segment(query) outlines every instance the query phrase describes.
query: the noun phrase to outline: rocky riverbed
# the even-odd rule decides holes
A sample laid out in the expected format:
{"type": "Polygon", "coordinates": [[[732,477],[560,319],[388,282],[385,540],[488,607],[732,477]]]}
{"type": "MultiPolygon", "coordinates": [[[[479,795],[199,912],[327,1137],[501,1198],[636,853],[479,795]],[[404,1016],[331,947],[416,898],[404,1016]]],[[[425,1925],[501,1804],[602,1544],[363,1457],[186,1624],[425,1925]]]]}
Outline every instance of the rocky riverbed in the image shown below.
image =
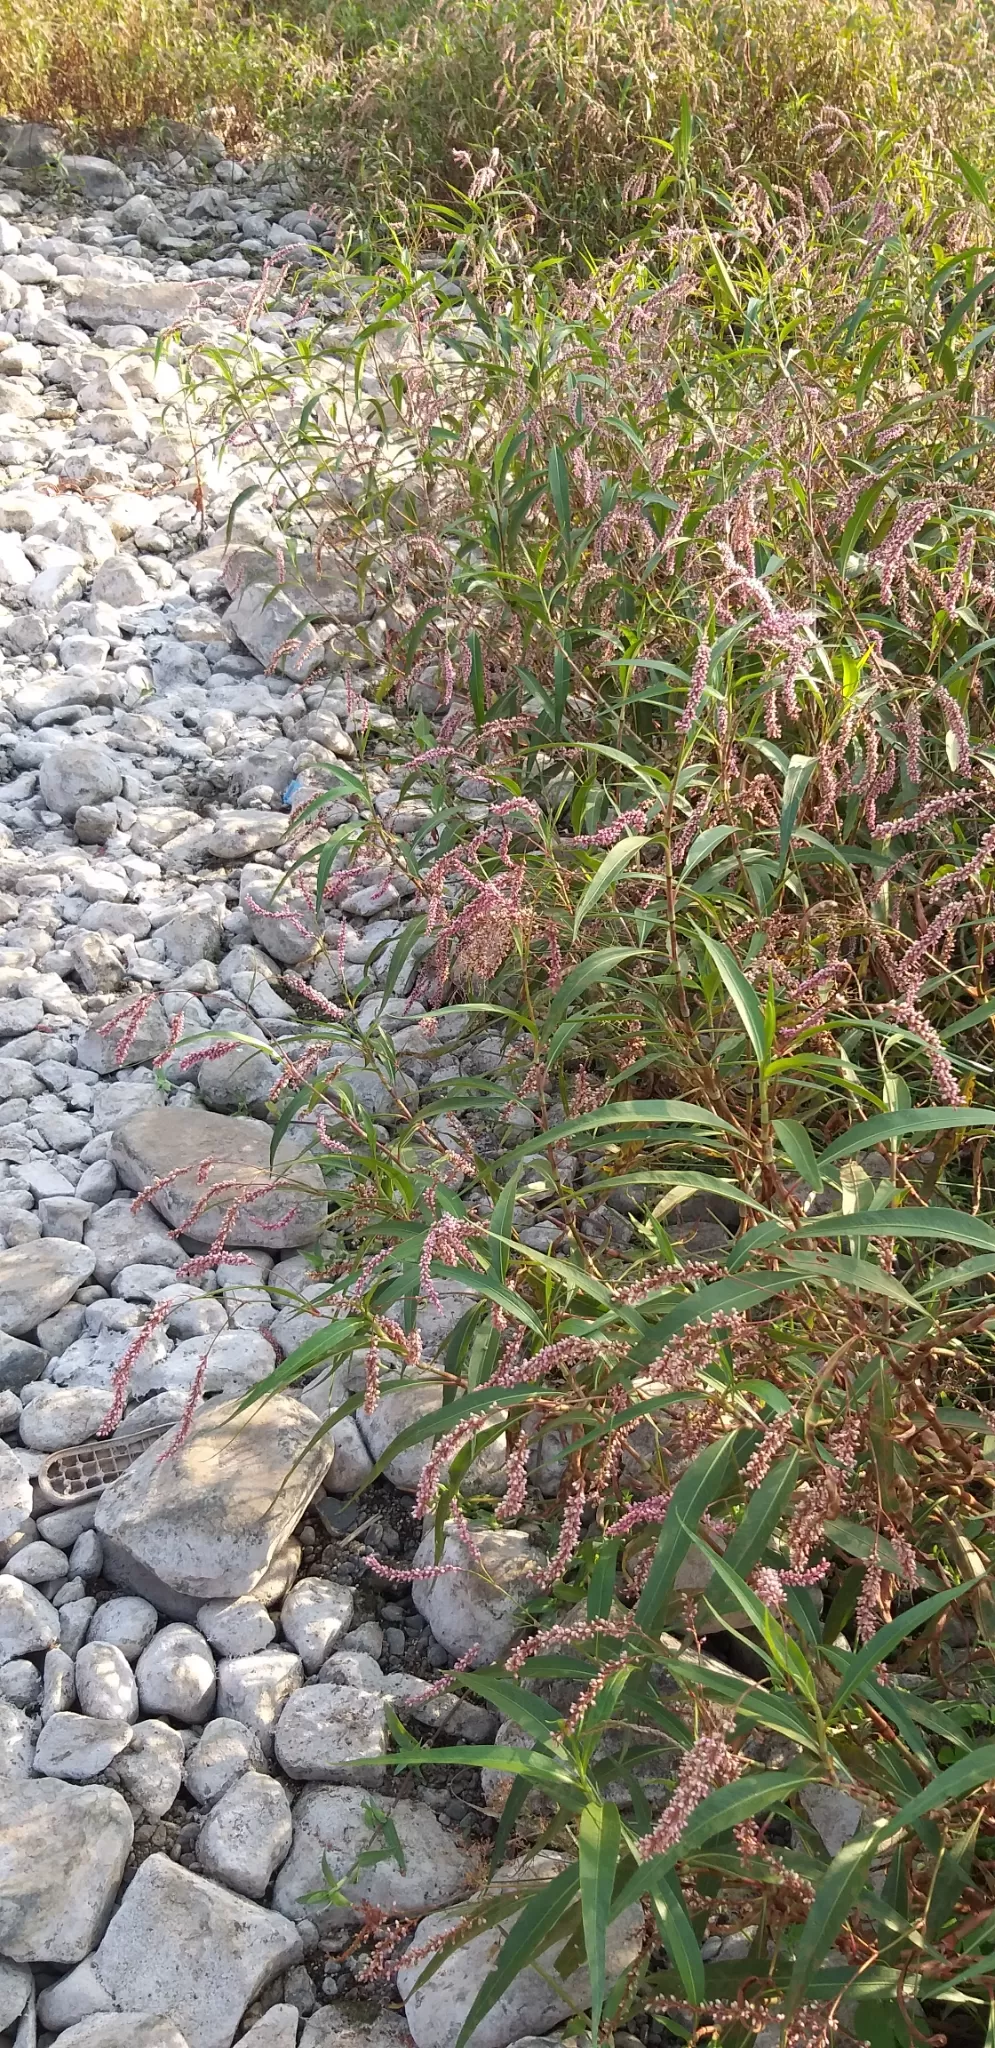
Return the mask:
{"type": "MultiPolygon", "coordinates": [[[[336,1063],[371,1114],[389,1116],[392,1090],[416,1102],[423,1054],[409,962],[389,999],[380,991],[415,900],[401,871],[372,869],[337,899],[335,940],[320,947],[308,901],[284,884],[290,806],[364,738],[383,813],[404,831],[391,717],[372,701],[386,623],[345,578],[307,565],[272,597],[279,494],[264,462],[254,503],[245,507],[246,458],[189,429],[182,365],[201,350],[266,350],[342,311],[320,282],[322,230],[281,168],[228,162],[215,138],[180,132],[154,159],[53,158],[54,137],[8,122],[0,130],[0,593],[0,2048],[358,2048],[450,2048],[503,1935],[485,1933],[420,1991],[410,1968],[392,2005],[357,1984],[356,1936],[388,1910],[433,1933],[480,1884],[493,1825],[478,1772],[431,1770],[399,1782],[384,1766],[391,1714],[450,1740],[489,1738],[498,1717],[432,1684],[461,1655],[488,1662],[511,1644],[530,1546],[515,1530],[491,1537],[486,1581],[451,1535],[451,1576],[408,1592],[364,1575],[363,1552],[411,1556],[420,1535],[410,1509],[425,1450],[405,1451],[358,1504],[350,1498],[406,1422],[442,1397],[428,1380],[312,1442],[330,1400],[327,1377],[243,1412],[240,1399],[314,1328],[312,1251],[324,1230],[323,1184],[290,1132],[272,1185],[265,1108],[300,1021],[285,974],[327,1001],[347,986],[394,1040],[397,1069],[387,1081],[344,1028],[336,1063]],[[49,1455],[93,1440],[142,1332],[117,1431],[170,1430],[195,1400],[193,1426],[171,1458],[154,1443],[98,1501],[53,1508],[35,1484],[49,1455]],[[386,1815],[404,1852],[353,1869],[386,1815]],[[233,1206],[224,1253],[205,1257],[233,1206]]],[[[486,2021],[479,2048],[548,2032],[584,1997],[584,1981],[526,1972],[486,2021]]],[[[418,1315],[424,1358],[434,1360],[468,1304],[463,1289],[443,1282],[418,1315]]],[[[456,1022],[448,1068],[486,1074],[501,1050],[456,1022]]],[[[639,1914],[617,1925],[618,1966],[638,1945],[639,1914]]]]}

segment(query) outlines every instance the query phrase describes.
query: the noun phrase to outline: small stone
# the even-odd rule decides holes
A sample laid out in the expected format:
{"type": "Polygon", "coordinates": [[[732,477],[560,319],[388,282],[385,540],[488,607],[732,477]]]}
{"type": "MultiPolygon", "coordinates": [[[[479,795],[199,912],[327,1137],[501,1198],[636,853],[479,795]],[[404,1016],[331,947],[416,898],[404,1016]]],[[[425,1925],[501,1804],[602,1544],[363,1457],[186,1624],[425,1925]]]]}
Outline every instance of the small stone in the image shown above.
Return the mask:
{"type": "Polygon", "coordinates": [[[300,1656],[306,1673],[315,1673],[351,1625],[354,1609],[354,1596],[351,1588],[315,1578],[303,1578],[293,1587],[282,1607],[280,1620],[283,1634],[300,1656]]]}
{"type": "Polygon", "coordinates": [[[235,1890],[254,1899],[262,1899],[275,1872],[290,1850],[293,1833],[290,1804],[283,1787],[271,1778],[250,1770],[239,1776],[213,1807],[198,1836],[197,1851],[202,1870],[235,1890]]]}
{"type": "MultiPolygon", "coordinates": [[[[153,1204],[171,1226],[186,1231],[198,1242],[211,1243],[232,1201],[273,1180],[269,1132],[264,1124],[244,1117],[220,1116],[205,1110],[155,1109],[131,1118],[115,1129],[110,1156],[123,1183],[138,1192],[169,1175],[169,1179],[151,1195],[153,1204]],[[203,1207],[204,1197],[216,1181],[224,1183],[217,1204],[203,1207]],[[213,1163],[201,1179],[206,1160],[213,1163]]],[[[313,1243],[324,1225],[327,1210],[320,1170],[310,1161],[302,1161],[284,1143],[277,1151],[277,1171],[286,1182],[271,1193],[244,1204],[227,1236],[231,1247],[261,1246],[268,1250],[313,1243]],[[281,1224],[291,1207],[293,1215],[281,1224]]]]}
{"type": "Polygon", "coordinates": [[[4,1569],[6,1574],[34,1586],[45,1586],[56,1580],[66,1578],[68,1571],[68,1560],[64,1552],[49,1544],[38,1541],[31,1541],[19,1548],[8,1560],[4,1569]]]}
{"type": "Polygon", "coordinates": [[[114,1775],[128,1798],[151,1818],[157,1820],[167,1813],[174,1803],[182,1785],[185,1751],[184,1739],[179,1730],[169,1727],[165,1722],[153,1719],[140,1721],[134,1727],[132,1744],[115,1760],[114,1775]]]}
{"type": "Polygon", "coordinates": [[[30,1710],[40,1705],[42,1694],[42,1678],[35,1665],[26,1659],[12,1659],[0,1666],[0,1698],[21,1709],[30,1710]]]}
{"type": "Polygon", "coordinates": [[[78,1703],[82,1713],[90,1716],[129,1723],[137,1722],[139,1714],[139,1695],[134,1674],[121,1649],[108,1643],[91,1642],[83,1645],[76,1658],[75,1676],[78,1703]]]}
{"type": "Polygon", "coordinates": [[[39,783],[47,808],[65,818],[73,818],[82,805],[98,804],[118,796],[122,785],[122,774],[118,757],[93,741],[62,741],[52,749],[43,763],[39,773],[39,783]]]}
{"type": "Polygon", "coordinates": [[[296,2048],[299,2023],[298,2007],[285,2004],[273,2005],[240,2039],[238,2048],[296,2048]]]}
{"type": "Polygon", "coordinates": [[[14,1961],[64,1967],[80,1962],[100,1939],[133,1843],[133,1825],[126,1803],[117,1792],[102,1786],[78,1787],[36,1780],[5,1786],[0,1811],[0,1953],[14,1961]]]}
{"type": "Polygon", "coordinates": [[[184,1773],[187,1789],[199,1805],[212,1806],[246,1770],[262,1768],[264,1760],[262,1746],[256,1732],[241,1721],[219,1716],[207,1724],[202,1735],[187,1759],[184,1773]]]}
{"type": "Polygon", "coordinates": [[[106,1390],[81,1387],[66,1388],[43,1387],[25,1410],[21,1422],[21,1440],[31,1449],[50,1452],[80,1444],[96,1436],[107,1413],[109,1395],[106,1390]]]}
{"type": "Polygon", "coordinates": [[[0,1441],[0,1543],[5,1543],[30,1518],[32,1503],[32,1485],[24,1466],[4,1442],[0,1441]]]}
{"type": "Polygon", "coordinates": [[[344,1787],[307,1787],[295,1801],[293,1848],[276,1881],[273,1900],[278,1910],[297,1920],[311,1915],[322,1934],[362,1920],[364,1907],[415,1917],[466,1896],[472,1888],[477,1868],[473,1852],[419,1801],[380,1795],[377,1802],[396,1830],[406,1865],[403,1872],[391,1855],[356,1870],[356,1861],[370,1845],[369,1799],[361,1790],[344,1787]],[[316,1905],[308,1896],[323,1889],[326,1866],[329,1879],[340,1885],[349,1904],[316,1905]]]}
{"type": "Polygon", "coordinates": [[[213,1648],[223,1657],[241,1657],[265,1649],[275,1638],[276,1626],[264,1606],[249,1594],[233,1600],[208,1602],[197,1611],[197,1625],[213,1648]]]}
{"type": "Polygon", "coordinates": [[[96,2014],[82,2020],[59,2036],[58,2048],[189,2048],[186,2039],[170,2019],[154,2017],[150,2018],[138,2013],[96,2014]]]}
{"type": "Polygon", "coordinates": [[[277,1760],[287,1776],[297,1780],[328,1784],[359,1784],[376,1790],[384,1781],[385,1768],[376,1763],[359,1764],[359,1760],[385,1755],[388,1747],[385,1699],[380,1695],[347,1687],[319,1685],[298,1690],[285,1705],[276,1728],[275,1747],[277,1760]]]}
{"type": "Polygon", "coordinates": [[[150,2014],[169,2013],[191,2048],[230,2048],[245,2009],[273,1977],[294,1964],[300,1950],[293,1925],[286,1919],[232,1894],[157,1853],[143,1861],[88,1966],[89,1973],[117,2010],[140,2008],[150,2014]]]}
{"type": "Polygon", "coordinates": [[[0,1698],[0,1788],[6,1781],[29,1779],[32,1773],[35,1744],[33,1726],[25,1712],[10,1702],[0,1698]]]}
{"type": "Polygon", "coordinates": [[[89,1641],[117,1645],[129,1663],[134,1665],[155,1634],[158,1627],[158,1612],[149,1602],[135,1596],[123,1596],[107,1600],[95,1610],[89,1629],[89,1641]]]}
{"type": "Polygon", "coordinates": [[[66,1712],[75,1704],[75,1666],[73,1657],[60,1648],[55,1648],[46,1653],[43,1670],[43,1688],[41,1710],[42,1720],[47,1721],[56,1714],[66,1712]]]}
{"type": "Polygon", "coordinates": [[[35,1753],[34,1768],[37,1775],[55,1778],[74,1783],[85,1783],[99,1776],[132,1741],[131,1727],[123,1722],[94,1718],[80,1713],[55,1713],[44,1724],[35,1753]]]}
{"type": "Polygon", "coordinates": [[[2,1573],[0,1577],[0,1662],[49,1650],[59,1643],[60,1631],[59,1617],[53,1606],[31,1585],[2,1573]]]}
{"type": "MultiPolygon", "coordinates": [[[[441,1563],[458,1568],[430,1581],[414,1581],[412,1588],[413,1603],[428,1622],[439,1643],[454,1657],[471,1656],[471,1669],[500,1661],[519,1632],[521,1604],[535,1592],[537,1575],[547,1562],[522,1530],[480,1528],[473,1531],[486,1575],[478,1569],[454,1527],[447,1525],[441,1563]]],[[[435,1533],[429,1529],[414,1554],[415,1569],[435,1563],[435,1533]]]]}
{"type": "Polygon", "coordinates": [[[225,1660],[219,1665],[217,1704],[220,1717],[240,1721],[257,1735],[266,1756],[272,1752],[274,1730],[287,1701],[303,1683],[303,1670],[299,1657],[289,1652],[270,1650],[252,1656],[225,1660]]]}
{"type": "Polygon", "coordinates": [[[209,1645],[198,1631],[182,1623],[174,1623],[160,1632],[139,1657],[135,1674],[143,1716],[164,1716],[189,1724],[207,1721],[214,1703],[216,1684],[216,1667],[209,1645]]]}

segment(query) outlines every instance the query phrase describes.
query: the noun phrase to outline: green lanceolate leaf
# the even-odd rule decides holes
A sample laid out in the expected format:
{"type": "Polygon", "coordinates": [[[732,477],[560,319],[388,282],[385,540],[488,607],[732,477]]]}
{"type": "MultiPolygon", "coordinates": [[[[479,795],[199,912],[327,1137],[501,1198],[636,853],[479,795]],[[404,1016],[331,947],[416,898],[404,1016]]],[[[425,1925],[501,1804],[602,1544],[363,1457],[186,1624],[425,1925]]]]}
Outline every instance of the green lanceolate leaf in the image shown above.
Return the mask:
{"type": "Polygon", "coordinates": [[[647,1891],[660,1934],[689,2002],[693,2005],[701,2005],[705,1999],[705,1973],[700,1951],[700,1944],[690,1920],[678,1886],[672,1878],[647,1866],[651,1873],[648,1879],[647,1891]]]}
{"type": "Polygon", "coordinates": [[[793,2016],[806,1999],[811,1978],[832,1947],[837,1934],[867,1885],[870,1867],[878,1851],[878,1838],[876,1830],[870,1837],[858,1837],[845,1844],[834,1859],[817,1890],[797,1939],[794,1967],[787,1994],[787,2015],[793,2016]]]}
{"type": "Polygon", "coordinates": [[[756,993],[744,975],[735,957],[727,946],[695,928],[696,936],[714,963],[724,987],[739,1015],[759,1066],[763,1068],[769,1053],[762,1009],[756,993]]]}
{"type": "Polygon", "coordinates": [[[592,2039],[597,2039],[606,1989],[606,1949],[611,1905],[622,1835],[620,1813],[611,1801],[588,1805],[580,1817],[578,1836],[579,1879],[586,1957],[590,1980],[592,2039]]]}
{"type": "Polygon", "coordinates": [[[818,1164],[822,1173],[835,1162],[884,1143],[901,1146],[904,1140],[926,1138],[941,1131],[961,1129],[985,1129],[995,1126],[995,1111],[981,1109],[952,1107],[924,1110],[901,1110],[880,1115],[856,1125],[831,1143],[819,1157],[818,1164]]]}
{"type": "Polygon", "coordinates": [[[647,841],[646,835],[631,835],[623,838],[607,852],[581,894],[574,915],[573,934],[575,941],[584,922],[600,900],[631,864],[647,841]]]}
{"type": "Polygon", "coordinates": [[[793,831],[804,796],[817,764],[817,758],[797,755],[791,758],[784,780],[779,829],[779,859],[782,873],[786,865],[793,831]]]}
{"type": "Polygon", "coordinates": [[[556,1929],[578,1888],[579,1867],[574,1863],[544,1886],[542,1892],[520,1911],[510,1928],[497,1961],[474,2000],[457,2037],[455,2048],[463,2048],[492,2007],[525,1968],[548,1947],[556,1929]]]}
{"type": "Polygon", "coordinates": [[[728,1435],[703,1448],[682,1476],[674,1490],[657,1543],[652,1565],[633,1617],[637,1625],[651,1634],[659,1627],[679,1567],[688,1550],[701,1516],[723,1490],[732,1467],[735,1435],[728,1435]]]}
{"type": "Polygon", "coordinates": [[[883,1663],[898,1645],[941,1612],[955,1600],[964,1596],[980,1581],[976,1579],[962,1585],[944,1589],[885,1624],[861,1650],[845,1660],[842,1653],[827,1647],[830,1660],[844,1670],[843,1681],[832,1703],[831,1711],[835,1714],[860,1685],[865,1675],[870,1675],[883,1663]]]}
{"type": "Polygon", "coordinates": [[[794,1169],[814,1193],[821,1193],[824,1184],[811,1140],[803,1125],[795,1119],[773,1118],[773,1128],[779,1143],[794,1169]]]}

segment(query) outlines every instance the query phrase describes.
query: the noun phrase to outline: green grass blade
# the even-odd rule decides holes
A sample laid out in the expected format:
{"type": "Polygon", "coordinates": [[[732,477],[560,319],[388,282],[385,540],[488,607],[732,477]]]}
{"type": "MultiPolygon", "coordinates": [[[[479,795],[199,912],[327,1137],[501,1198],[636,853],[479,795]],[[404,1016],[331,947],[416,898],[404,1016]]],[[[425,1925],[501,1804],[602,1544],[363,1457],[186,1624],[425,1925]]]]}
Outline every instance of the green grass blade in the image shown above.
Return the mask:
{"type": "Polygon", "coordinates": [[[591,1993],[591,2039],[597,2041],[606,1988],[606,1948],[611,1905],[622,1835],[619,1809],[610,1801],[588,1805],[581,1816],[578,1834],[579,1880],[587,1961],[591,1993]]]}

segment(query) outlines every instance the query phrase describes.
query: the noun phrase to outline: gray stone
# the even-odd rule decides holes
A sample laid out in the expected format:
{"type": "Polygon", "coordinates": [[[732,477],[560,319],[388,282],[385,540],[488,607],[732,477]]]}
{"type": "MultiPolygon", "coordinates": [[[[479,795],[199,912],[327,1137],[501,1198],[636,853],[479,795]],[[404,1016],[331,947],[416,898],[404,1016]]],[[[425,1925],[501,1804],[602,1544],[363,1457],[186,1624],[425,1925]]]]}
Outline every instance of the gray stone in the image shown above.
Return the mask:
{"type": "Polygon", "coordinates": [[[33,1726],[27,1715],[19,1707],[5,1699],[0,1699],[0,1781],[31,1778],[35,1745],[33,1726]]]}
{"type": "Polygon", "coordinates": [[[159,1264],[174,1269],[185,1261],[185,1252],[171,1237],[165,1225],[158,1216],[145,1207],[137,1214],[133,1213],[130,1200],[119,1199],[110,1201],[96,1211],[85,1228],[84,1239],[93,1259],[93,1278],[100,1286],[109,1287],[120,1272],[134,1263],[159,1264]]]}
{"type": "Polygon", "coordinates": [[[28,1383],[40,1377],[46,1363],[46,1354],[39,1346],[26,1343],[0,1329],[0,1389],[9,1389],[17,1393],[28,1383]]]}
{"type": "Polygon", "coordinates": [[[60,1635],[59,1615],[49,1601],[34,1587],[5,1573],[0,1573],[0,1662],[49,1650],[58,1644],[60,1635]]]}
{"type": "Polygon", "coordinates": [[[141,1865],[91,1962],[96,1979],[118,2011],[169,2012],[191,2048],[230,2048],[244,2010],[274,1976],[295,1962],[301,1950],[293,1923],[222,1889],[156,1853],[141,1865]]]}
{"type": "Polygon", "coordinates": [[[14,2026],[33,1994],[33,1979],[30,1971],[23,1965],[0,1959],[0,2032],[14,2026]]]}
{"type": "MultiPolygon", "coordinates": [[[[536,1575],[547,1562],[522,1530],[476,1528],[473,1533],[487,1576],[477,1568],[454,1526],[447,1525],[441,1562],[458,1568],[433,1580],[413,1582],[412,1597],[415,1605],[427,1620],[437,1640],[454,1658],[472,1654],[472,1668],[499,1662],[519,1632],[521,1605],[536,1591],[536,1575]]],[[[414,1566],[420,1568],[435,1563],[435,1536],[430,1527],[415,1553],[414,1566]]]]}
{"type": "MultiPolygon", "coordinates": [[[[398,1988],[404,2001],[406,2022],[418,2048],[453,2048],[469,2009],[500,1954],[516,1916],[511,1912],[508,1918],[474,1936],[445,1959],[428,1981],[418,1986],[427,1966],[424,1962],[398,1970],[398,1988]]],[[[557,1981],[556,1961],[564,1946],[562,1941],[519,1974],[474,2030],[474,2048],[503,2048],[527,2035],[542,2034],[589,2003],[590,1989],[586,1967],[577,1968],[564,1980],[557,1981]]],[[[636,1904],[616,1919],[609,1928],[606,1959],[608,1986],[637,1960],[643,1937],[642,1907],[636,1904]]],[[[488,1897],[525,1877],[554,1877],[562,1867],[560,1859],[547,1854],[504,1867],[488,1890],[488,1897]]],[[[421,1944],[448,1931],[461,1918],[457,1910],[428,1915],[419,1925],[418,1940],[421,1944]]]]}
{"type": "Polygon", "coordinates": [[[159,1720],[138,1721],[134,1728],[132,1744],[116,1760],[113,1773],[129,1800],[140,1807],[147,1816],[158,1821],[172,1806],[182,1785],[185,1751],[184,1739],[180,1731],[159,1720]]]}
{"type": "Polygon", "coordinates": [[[264,1755],[270,1755],[273,1747],[273,1732],[287,1701],[303,1683],[303,1671],[299,1658],[288,1651],[269,1650],[249,1657],[223,1660],[219,1667],[217,1703],[219,1717],[237,1720],[253,1731],[261,1743],[264,1755]]]}
{"type": "Polygon", "coordinates": [[[277,1879],[273,1896],[274,1907],[293,1919],[312,1918],[322,1932],[360,1922],[366,1905],[389,1914],[416,1917],[469,1895],[478,1869],[474,1852],[447,1829],[421,1801],[380,1796],[376,1802],[397,1829],[406,1867],[402,1872],[392,1856],[360,1869],[354,1878],[348,1877],[357,1859],[371,1844],[368,1797],[357,1788],[316,1786],[305,1789],[295,1801],[293,1848],[277,1879]],[[339,1884],[352,1906],[303,1904],[308,1895],[323,1889],[325,1865],[332,1879],[339,1884]]]}
{"type": "Polygon", "coordinates": [[[218,1717],[208,1723],[202,1735],[187,1759],[184,1776],[187,1789],[199,1805],[210,1806],[247,1770],[260,1768],[264,1761],[262,1745],[254,1729],[238,1719],[218,1717]]]}
{"type": "Polygon", "coordinates": [[[96,2014],[82,2020],[59,2036],[57,2048],[189,2048],[186,2039],[171,2020],[131,2012],[118,2014],[96,2014]]]}
{"type": "Polygon", "coordinates": [[[29,1710],[39,1706],[42,1696],[42,1678],[35,1665],[29,1659],[12,1659],[0,1666],[0,1697],[18,1708],[29,1710]]]}
{"type": "Polygon", "coordinates": [[[300,1656],[305,1672],[311,1674],[317,1671],[351,1625],[354,1609],[354,1596],[351,1588],[331,1581],[304,1577],[296,1583],[284,1602],[280,1618],[283,1635],[300,1656]]]}
{"type": "Polygon", "coordinates": [[[274,1873],[290,1851],[293,1833],[290,1804],[284,1788],[273,1779],[252,1769],[239,1776],[211,1809],[196,1841],[198,1858],[204,1872],[249,1898],[263,1899],[274,1873]]]}
{"type": "Polygon", "coordinates": [[[48,1585],[55,1580],[67,1578],[68,1560],[64,1552],[49,1544],[38,1541],[30,1541],[17,1549],[8,1559],[4,1569],[5,1573],[34,1586],[48,1585]]]}
{"type": "Polygon", "coordinates": [[[42,764],[39,774],[39,783],[47,808],[66,818],[74,817],[81,806],[100,803],[116,797],[122,788],[122,773],[119,758],[95,742],[64,740],[51,749],[42,764]]]}
{"type": "Polygon", "coordinates": [[[55,1714],[68,1711],[75,1704],[75,1672],[74,1657],[60,1648],[55,1648],[46,1653],[43,1670],[43,1686],[41,1712],[43,1721],[47,1721],[55,1714]]]}
{"type": "Polygon", "coordinates": [[[803,1788],[799,1796],[808,1817],[821,1839],[828,1855],[833,1858],[858,1831],[864,1819],[864,1811],[858,1802],[842,1788],[815,1784],[803,1788]]]}
{"type": "Polygon", "coordinates": [[[105,1787],[78,1787],[38,1780],[6,1786],[0,1808],[0,1952],[15,1962],[49,1964],[63,1967],[80,1962],[100,1939],[132,1846],[133,1822],[121,1794],[105,1787]]]}
{"type": "Polygon", "coordinates": [[[299,1160],[286,1144],[277,1149],[279,1188],[252,1201],[253,1192],[273,1180],[268,1127],[250,1118],[220,1116],[206,1110],[154,1109],[128,1120],[114,1132],[110,1156],[123,1183],[139,1192],[167,1174],[176,1176],[151,1197],[165,1221],[202,1243],[211,1243],[234,1198],[247,1200],[227,1238],[232,1247],[260,1245],[268,1250],[313,1243],[324,1226],[326,1211],[321,1173],[315,1164],[299,1160]],[[224,1182],[224,1191],[217,1202],[200,1209],[215,1182],[224,1182]],[[278,1228],[271,1228],[292,1209],[296,1213],[278,1228]],[[203,1169],[206,1160],[215,1162],[205,1175],[203,1169]]]}
{"type": "Polygon", "coordinates": [[[280,1547],[296,1525],[322,1479],[331,1455],[325,1444],[312,1445],[314,1417],[288,1396],[278,1395],[243,1413],[238,1402],[207,1402],[197,1414],[184,1444],[165,1457],[155,1444],[101,1497],[95,1525],[103,1543],[105,1573],[113,1582],[150,1598],[160,1610],[185,1617],[194,1615],[206,1600],[224,1599],[258,1590],[280,1547]]]}
{"type": "MultiPolygon", "coordinates": [[[[111,1005],[93,1018],[89,1027],[77,1043],[77,1064],[103,1077],[125,1067],[150,1064],[166,1047],[169,1041],[169,1023],[161,1004],[156,999],[149,1003],[134,1030],[135,1000],[128,998],[111,1005]]],[[[113,1177],[107,1194],[114,1194],[113,1177]]],[[[114,1172],[105,1164],[104,1171],[114,1172]]]]}
{"type": "Polygon", "coordinates": [[[222,572],[233,597],[223,622],[257,657],[265,670],[278,669],[300,681],[310,675],[324,660],[324,642],[309,621],[316,616],[354,623],[361,614],[356,584],[327,569],[318,575],[302,556],[296,571],[281,575],[275,560],[261,550],[242,547],[230,550],[222,572]]]}
{"type": "Polygon", "coordinates": [[[284,1772],[294,1780],[328,1784],[356,1784],[375,1789],[383,1783],[387,1772],[381,1763],[359,1761],[387,1755],[388,1746],[385,1696],[351,1687],[318,1684],[298,1690],[286,1703],[277,1724],[275,1740],[276,1758],[284,1772]]]}
{"type": "Polygon", "coordinates": [[[337,2004],[317,2011],[308,2020],[301,2038],[300,2048],[410,2048],[410,2039],[402,2016],[385,2009],[378,2010],[365,2024],[362,2019],[348,2019],[337,2004]]]}
{"type": "Polygon", "coordinates": [[[91,1276],[95,1263],[94,1255],[87,1247],[71,1241],[51,1237],[0,1251],[0,1329],[15,1337],[21,1336],[60,1309],[91,1276]]]}
{"type": "Polygon", "coordinates": [[[173,1623],[156,1635],[138,1659],[135,1675],[143,1716],[163,1715],[189,1725],[207,1721],[213,1708],[216,1685],[216,1667],[209,1645],[198,1631],[183,1623],[173,1623]]]}
{"type": "Polygon", "coordinates": [[[28,1448],[46,1453],[80,1444],[97,1436],[108,1409],[107,1390],[82,1387],[64,1388],[54,1386],[42,1388],[23,1412],[20,1429],[22,1440],[28,1448]]]}
{"type": "Polygon", "coordinates": [[[69,184],[86,198],[99,204],[129,200],[133,187],[120,167],[105,159],[93,156],[69,154],[61,156],[60,169],[69,184]]]}
{"type": "Polygon", "coordinates": [[[88,1641],[117,1645],[131,1665],[135,1663],[156,1632],[158,1625],[158,1613],[149,1601],[133,1596],[122,1596],[105,1601],[95,1611],[88,1632],[88,1641]]]}
{"type": "Polygon", "coordinates": [[[82,1646],[76,1658],[75,1678],[78,1701],[81,1713],[99,1718],[130,1723],[137,1722],[139,1714],[139,1696],[134,1674],[122,1650],[115,1645],[102,1642],[90,1642],[82,1646]]]}
{"type": "Polygon", "coordinates": [[[208,1602],[197,1611],[197,1625],[213,1648],[223,1657],[236,1657],[252,1654],[268,1647],[276,1636],[276,1626],[264,1606],[250,1595],[233,1600],[208,1602]]]}
{"type": "Polygon", "coordinates": [[[132,1728],[122,1721],[99,1719],[75,1712],[55,1713],[45,1722],[35,1751],[34,1768],[37,1775],[79,1784],[87,1783],[99,1776],[132,1741],[132,1728]]]}
{"type": "Polygon", "coordinates": [[[5,1543],[30,1518],[32,1502],[32,1486],[24,1466],[4,1442],[0,1439],[0,1543],[5,1543]]]}

